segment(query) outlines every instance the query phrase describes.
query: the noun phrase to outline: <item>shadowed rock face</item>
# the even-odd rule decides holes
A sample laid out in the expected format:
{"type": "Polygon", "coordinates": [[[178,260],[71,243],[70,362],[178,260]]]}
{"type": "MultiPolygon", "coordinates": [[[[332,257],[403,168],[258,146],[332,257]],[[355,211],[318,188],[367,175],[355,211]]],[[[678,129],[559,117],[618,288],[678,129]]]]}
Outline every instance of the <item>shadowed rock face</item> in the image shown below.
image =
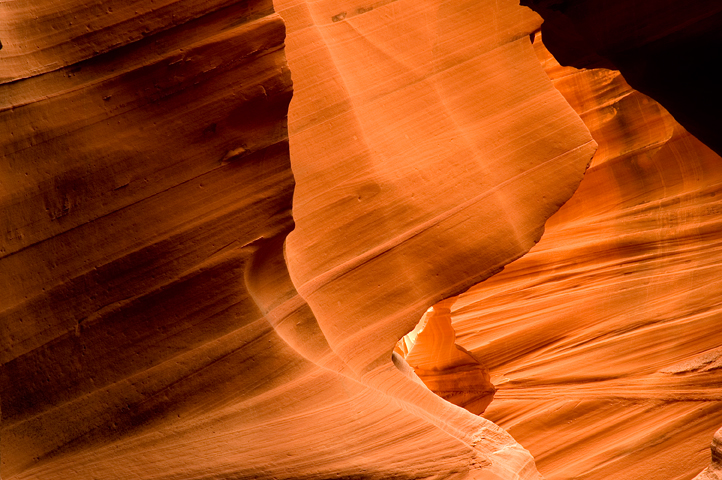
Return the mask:
{"type": "Polygon", "coordinates": [[[574,192],[596,147],[588,130],[542,72],[527,35],[539,27],[540,18],[513,2],[384,1],[371,6],[341,2],[277,2],[289,31],[269,2],[185,2],[7,2],[1,6],[2,137],[0,168],[0,350],[1,409],[0,474],[4,479],[419,478],[538,479],[532,456],[499,426],[446,402],[393,367],[392,348],[433,302],[469,287],[525,253],[541,236],[544,223],[574,192]],[[294,102],[286,120],[292,89],[287,54],[295,81],[294,102]]]}
{"type": "MultiPolygon", "coordinates": [[[[106,2],[102,7],[81,2],[4,3],[0,68],[6,77],[1,87],[2,158],[0,162],[0,360],[1,408],[0,457],[2,478],[121,478],[184,475],[190,479],[228,463],[198,445],[214,445],[223,432],[202,434],[213,423],[198,417],[213,417],[230,405],[268,390],[302,365],[278,341],[243,284],[243,272],[259,241],[292,229],[291,206],[293,182],[288,153],[286,115],[293,88],[283,52],[284,24],[270,2],[168,2],[162,7],[145,2],[106,2]],[[266,361],[266,371],[243,366],[266,361]]],[[[236,446],[248,442],[239,434],[236,446]]]]}
{"type": "Polygon", "coordinates": [[[722,109],[722,92],[719,88],[722,52],[722,3],[715,0],[668,1],[646,0],[633,1],[621,0],[522,0],[520,4],[528,6],[540,14],[545,20],[542,28],[546,45],[561,64],[581,68],[601,67],[618,69],[632,87],[661,103],[686,129],[719,154],[722,154],[722,120],[718,112],[722,109]]]}
{"type": "Polygon", "coordinates": [[[489,368],[498,392],[484,415],[506,428],[533,453],[542,474],[548,479],[577,478],[591,479],[692,478],[709,462],[705,447],[722,421],[720,311],[720,274],[722,158],[686,132],[659,104],[629,87],[616,71],[561,68],[538,40],[533,43],[550,78],[584,120],[600,146],[578,191],[547,223],[545,236],[525,257],[507,266],[503,272],[459,296],[451,311],[458,342],[489,368]]]}

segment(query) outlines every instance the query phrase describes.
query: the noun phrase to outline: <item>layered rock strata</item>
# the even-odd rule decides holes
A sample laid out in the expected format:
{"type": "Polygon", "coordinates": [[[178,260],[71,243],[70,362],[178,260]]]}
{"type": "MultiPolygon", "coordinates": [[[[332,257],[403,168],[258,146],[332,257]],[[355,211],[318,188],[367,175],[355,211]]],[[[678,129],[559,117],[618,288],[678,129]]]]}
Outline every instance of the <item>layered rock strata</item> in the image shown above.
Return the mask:
{"type": "MultiPolygon", "coordinates": [[[[330,1],[320,2],[277,2],[277,8],[288,24],[287,52],[296,90],[289,117],[290,145],[297,185],[294,197],[295,230],[287,237],[286,254],[293,282],[314,313],[330,348],[363,382],[419,408],[419,412],[443,412],[444,418],[459,415],[398,372],[390,361],[396,340],[412,329],[429,305],[499,270],[502,265],[524,253],[542,234],[541,224],[532,221],[555,211],[595,147],[540,70],[527,38],[539,19],[512,2],[384,2],[372,5],[330,1]]],[[[465,417],[463,428],[457,419],[437,424],[467,447],[475,429],[486,428],[484,419],[465,417]]]]}
{"type": "Polygon", "coordinates": [[[710,447],[711,453],[711,461],[709,466],[693,480],[717,480],[722,479],[722,428],[716,432],[710,447]]]}
{"type": "Polygon", "coordinates": [[[392,348],[431,304],[488,276],[527,251],[540,238],[544,222],[574,192],[596,147],[586,128],[549,81],[536,60],[528,35],[540,25],[539,17],[511,2],[398,1],[363,5],[350,2],[278,2],[288,26],[287,51],[296,86],[287,129],[286,114],[292,90],[284,55],[284,25],[269,2],[207,2],[3,3],[1,123],[5,126],[0,173],[3,236],[0,244],[1,388],[0,474],[4,479],[399,478],[538,479],[532,456],[498,426],[444,401],[400,372],[392,363],[392,348]]]}
{"type": "Polygon", "coordinates": [[[295,229],[288,237],[286,251],[291,277],[301,296],[309,302],[332,349],[360,376],[382,382],[395,342],[413,328],[430,305],[499,270],[506,263],[521,255],[539,239],[544,228],[537,220],[553,213],[574,190],[596,145],[540,68],[527,34],[538,26],[539,18],[512,2],[391,2],[371,9],[345,1],[278,3],[277,7],[289,24],[287,53],[297,86],[288,124],[296,185],[294,196],[295,229]]]}
{"type": "MultiPolygon", "coordinates": [[[[101,6],[78,2],[3,3],[3,36],[0,123],[3,127],[0,190],[2,240],[0,246],[0,360],[1,410],[0,453],[2,478],[168,478],[182,474],[195,479],[233,463],[213,453],[224,431],[212,432],[211,418],[220,418],[223,409],[272,389],[273,383],[289,377],[282,371],[298,364],[273,333],[243,285],[243,271],[259,239],[281,234],[292,228],[291,199],[294,184],[288,154],[286,115],[293,88],[283,52],[284,24],[269,2],[109,2],[101,6]],[[245,365],[264,362],[266,367],[253,369],[245,365]]],[[[252,415],[236,413],[237,424],[255,422],[252,415]]],[[[244,436],[236,435],[235,445],[245,445],[244,436]]]]}
{"type": "Polygon", "coordinates": [[[600,147],[577,193],[548,221],[544,237],[525,257],[507,266],[503,272],[460,295],[451,312],[458,343],[489,367],[498,392],[485,415],[508,430],[533,453],[542,473],[548,479],[577,478],[589,479],[692,478],[708,463],[705,444],[722,422],[722,343],[719,333],[722,286],[719,273],[722,239],[722,159],[679,125],[659,104],[629,87],[617,71],[561,68],[538,40],[534,45],[551,79],[588,126],[600,147]]]}

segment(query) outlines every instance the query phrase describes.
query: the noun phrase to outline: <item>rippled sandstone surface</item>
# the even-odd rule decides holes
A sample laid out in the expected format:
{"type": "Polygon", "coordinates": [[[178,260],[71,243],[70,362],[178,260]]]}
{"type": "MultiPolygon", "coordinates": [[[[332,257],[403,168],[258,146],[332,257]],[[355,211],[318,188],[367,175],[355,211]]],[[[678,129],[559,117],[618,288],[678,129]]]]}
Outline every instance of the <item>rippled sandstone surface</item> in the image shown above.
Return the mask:
{"type": "Polygon", "coordinates": [[[586,127],[543,73],[528,36],[541,24],[538,16],[512,2],[276,2],[267,2],[197,1],[37,2],[1,4],[2,119],[0,285],[1,390],[0,473],[3,479],[420,478],[538,479],[532,456],[497,425],[440,399],[416,381],[404,362],[391,363],[393,346],[434,302],[462,291],[525,253],[540,238],[544,223],[575,191],[596,147],[586,127]]]}
{"type": "MultiPolygon", "coordinates": [[[[0,476],[4,479],[93,480],[310,479],[539,479],[537,468],[549,478],[719,478],[719,434],[713,439],[711,464],[707,447],[722,422],[719,261],[722,163],[716,154],[684,130],[660,105],[630,88],[616,71],[562,69],[530,34],[539,30],[542,18],[511,0],[254,1],[142,0],[96,2],[35,0],[0,3],[0,352],[0,476]],[[392,350],[434,303],[452,297],[432,310],[431,327],[404,359],[392,350]],[[486,408],[485,419],[443,400],[427,387],[477,413],[486,408]],[[456,298],[466,288],[500,271],[506,270],[456,298]],[[499,390],[490,406],[491,380],[499,390]]],[[[682,21],[715,51],[719,3],[698,2],[677,17],[660,13],[636,31],[634,10],[609,8],[588,33],[619,19],[618,41],[649,40],[662,19],[660,56],[680,37],[666,35],[682,21]]],[[[533,4],[573,16],[580,8],[546,0],[533,4]]],[[[714,129],[718,122],[692,115],[694,128],[714,129]]],[[[703,108],[694,111],[713,112],[717,97],[708,96],[703,108]]]]}

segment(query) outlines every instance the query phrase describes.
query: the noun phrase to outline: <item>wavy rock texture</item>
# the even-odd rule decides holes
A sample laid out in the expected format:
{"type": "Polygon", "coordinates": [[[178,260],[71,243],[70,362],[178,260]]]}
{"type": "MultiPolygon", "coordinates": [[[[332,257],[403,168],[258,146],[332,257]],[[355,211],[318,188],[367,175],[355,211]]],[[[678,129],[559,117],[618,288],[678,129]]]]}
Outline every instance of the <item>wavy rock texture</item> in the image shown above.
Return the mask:
{"type": "Polygon", "coordinates": [[[249,449],[243,434],[221,443],[228,430],[251,419],[242,400],[255,399],[304,365],[275,336],[243,285],[243,272],[257,240],[290,230],[293,181],[288,154],[286,114],[293,89],[283,53],[284,26],[269,1],[248,3],[166,2],[165,6],[110,1],[102,7],[81,2],[4,3],[1,67],[5,75],[0,113],[3,130],[0,193],[2,236],[0,251],[0,384],[2,388],[1,474],[3,478],[177,478],[198,478],[212,472],[236,472],[245,467],[217,453],[217,447],[249,449]],[[223,427],[212,431],[224,408],[237,408],[223,427]],[[268,365],[249,369],[248,363],[268,365]]]}
{"type": "Polygon", "coordinates": [[[5,2],[2,6],[2,123],[8,133],[3,139],[0,177],[3,237],[0,246],[1,429],[0,473],[4,479],[421,478],[538,479],[532,456],[499,427],[446,402],[393,367],[392,347],[434,302],[492,274],[538,241],[545,220],[574,192],[596,147],[589,132],[548,80],[535,57],[527,35],[539,26],[539,17],[511,2],[380,2],[369,6],[342,2],[278,2],[289,25],[288,52],[297,86],[289,123],[297,184],[293,211],[298,223],[284,253],[284,238],[294,225],[290,213],[293,180],[289,163],[286,117],[292,86],[284,55],[284,25],[269,2],[186,2],[5,2]]]}
{"type": "MultiPolygon", "coordinates": [[[[528,35],[538,24],[538,18],[512,2],[382,2],[373,5],[334,1],[310,2],[277,2],[277,8],[288,24],[287,53],[294,76],[295,94],[289,117],[291,153],[297,185],[294,196],[295,229],[286,240],[286,256],[292,281],[313,311],[330,349],[363,383],[395,397],[460,442],[460,448],[478,447],[477,430],[498,431],[483,419],[463,414],[431,395],[392,367],[391,356],[396,341],[413,328],[430,304],[487,277],[534,245],[543,230],[539,220],[554,212],[574,188],[596,146],[544,75],[532,50],[528,35]]],[[[493,438],[501,451],[517,454],[516,466],[528,462],[511,439],[493,438]]],[[[505,462],[487,454],[492,470],[505,462]]]]}
{"type": "Polygon", "coordinates": [[[722,159],[685,130],[657,103],[629,87],[617,71],[561,68],[538,41],[534,45],[553,82],[586,123],[600,147],[577,193],[548,222],[544,237],[525,257],[507,266],[503,272],[460,295],[451,312],[458,343],[489,367],[498,393],[484,415],[505,428],[534,454],[541,473],[550,479],[690,479],[699,473],[708,461],[705,446],[722,421],[722,340],[719,335],[722,316],[719,265],[722,252],[722,159]]]}
{"type": "Polygon", "coordinates": [[[296,187],[294,198],[295,230],[289,235],[286,250],[292,280],[313,310],[332,349],[359,376],[382,383],[396,341],[413,328],[430,305],[495,272],[531,247],[543,231],[539,220],[554,212],[575,188],[596,145],[539,67],[527,34],[538,26],[538,17],[513,2],[392,2],[372,8],[347,2],[282,2],[277,6],[289,25],[287,52],[295,78],[296,92],[288,121],[296,187]]]}

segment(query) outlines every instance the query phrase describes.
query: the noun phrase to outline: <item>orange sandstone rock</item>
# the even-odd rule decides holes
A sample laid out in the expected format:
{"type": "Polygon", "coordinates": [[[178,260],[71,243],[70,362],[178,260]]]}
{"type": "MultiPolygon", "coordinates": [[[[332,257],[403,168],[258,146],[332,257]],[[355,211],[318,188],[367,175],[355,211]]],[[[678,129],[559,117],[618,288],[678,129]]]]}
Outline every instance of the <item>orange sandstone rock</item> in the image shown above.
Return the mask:
{"type": "Polygon", "coordinates": [[[242,409],[243,403],[292,378],[287,371],[304,371],[303,362],[278,340],[243,285],[243,273],[259,239],[281,234],[292,227],[291,206],[293,179],[288,158],[286,113],[293,89],[283,53],[284,25],[269,1],[245,3],[197,2],[197,8],[176,1],[159,8],[146,2],[89,6],[82,2],[15,2],[3,5],[2,72],[0,122],[3,126],[0,167],[0,387],[1,395],[0,470],[1,477],[62,479],[200,476],[219,471],[242,471],[248,436],[238,435],[229,443],[221,440],[226,431],[257,420],[242,409]],[[208,418],[218,418],[229,404],[242,408],[216,432],[208,418]],[[205,448],[212,445],[234,453],[220,456],[205,448]]]}
{"type": "MultiPolygon", "coordinates": [[[[483,419],[467,417],[434,397],[392,367],[391,356],[396,341],[413,328],[429,305],[489,276],[532,246],[542,233],[542,220],[554,212],[575,188],[596,146],[572,110],[549,82],[532,50],[528,35],[538,27],[538,18],[513,2],[384,2],[373,6],[339,1],[288,1],[275,4],[288,24],[287,53],[294,76],[295,94],[289,113],[290,146],[295,178],[294,209],[295,228],[286,241],[286,256],[292,281],[313,312],[330,348],[363,382],[398,399],[460,442],[459,449],[479,448],[485,443],[475,440],[478,429],[497,429],[483,419]]],[[[494,435],[498,447],[484,453],[494,469],[506,461],[497,460],[497,452],[518,452],[517,466],[527,462],[513,440],[494,435]]]]}
{"type": "Polygon", "coordinates": [[[541,236],[544,223],[574,192],[596,147],[587,129],[543,73],[528,37],[541,20],[513,1],[455,2],[403,0],[364,5],[346,1],[277,1],[289,33],[269,1],[232,2],[151,2],[8,2],[2,5],[0,115],[5,131],[0,148],[0,339],[0,475],[5,479],[20,479],[383,478],[537,479],[533,457],[499,426],[446,402],[393,367],[392,348],[433,302],[469,287],[525,253],[541,236]],[[296,86],[287,129],[286,116],[292,88],[284,53],[284,40],[296,86]]]}
{"type": "Polygon", "coordinates": [[[711,461],[709,466],[693,480],[718,480],[722,478],[722,428],[716,432],[710,447],[711,451],[711,461]]]}
{"type": "Polygon", "coordinates": [[[289,24],[287,52],[297,88],[289,119],[291,149],[297,185],[294,197],[295,230],[288,237],[286,252],[291,276],[300,294],[309,302],[332,349],[358,374],[373,379],[377,368],[386,369],[396,340],[412,329],[429,305],[494,272],[533,245],[543,231],[539,220],[555,211],[574,189],[595,146],[580,122],[540,70],[527,35],[538,26],[538,19],[513,2],[471,2],[460,4],[428,2],[392,2],[362,13],[350,3],[327,2],[283,2],[277,7],[289,24]]]}
{"type": "Polygon", "coordinates": [[[722,372],[719,361],[722,286],[718,270],[721,240],[722,159],[678,125],[659,104],[630,88],[616,71],[560,68],[537,41],[533,44],[552,80],[584,120],[600,147],[577,193],[548,221],[544,237],[529,253],[496,276],[460,295],[451,313],[458,343],[489,367],[498,392],[485,415],[507,429],[534,454],[542,474],[548,479],[577,478],[591,479],[692,478],[708,463],[704,445],[722,422],[722,372]]]}
{"type": "Polygon", "coordinates": [[[425,315],[417,328],[399,342],[406,361],[427,387],[439,396],[476,414],[481,414],[491,401],[496,390],[490,381],[488,369],[483,366],[466,351],[455,343],[456,336],[451,324],[450,309],[456,299],[452,297],[433,306],[425,315]]]}

